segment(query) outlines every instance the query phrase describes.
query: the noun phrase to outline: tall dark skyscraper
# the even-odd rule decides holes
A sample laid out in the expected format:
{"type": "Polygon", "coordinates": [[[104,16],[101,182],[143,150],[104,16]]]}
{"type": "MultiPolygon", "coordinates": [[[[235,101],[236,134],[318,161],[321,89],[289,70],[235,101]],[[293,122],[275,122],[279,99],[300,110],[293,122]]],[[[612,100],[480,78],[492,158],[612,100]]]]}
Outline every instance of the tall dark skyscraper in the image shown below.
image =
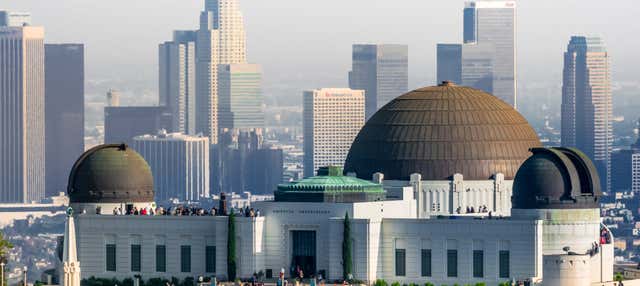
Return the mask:
{"type": "Polygon", "coordinates": [[[408,91],[408,45],[403,45],[381,44],[377,45],[363,44],[354,44],[352,52],[352,69],[349,73],[349,87],[352,89],[365,90],[365,114],[367,119],[374,114],[378,109],[396,97],[403,94],[408,91]]]}
{"type": "Polygon", "coordinates": [[[462,46],[459,44],[437,44],[437,83],[439,84],[445,81],[450,81],[458,84],[462,84],[462,46]]]}
{"type": "Polygon", "coordinates": [[[563,146],[578,148],[587,154],[594,162],[600,175],[603,191],[610,190],[611,174],[611,155],[613,139],[612,120],[612,104],[611,81],[610,58],[605,45],[601,38],[595,37],[573,36],[570,41],[564,56],[564,66],[563,70],[561,140],[563,146]]]}
{"type": "Polygon", "coordinates": [[[80,44],[45,44],[45,51],[45,144],[46,160],[46,195],[50,196],[66,190],[69,173],[75,161],[84,151],[84,46],[80,44]]]}

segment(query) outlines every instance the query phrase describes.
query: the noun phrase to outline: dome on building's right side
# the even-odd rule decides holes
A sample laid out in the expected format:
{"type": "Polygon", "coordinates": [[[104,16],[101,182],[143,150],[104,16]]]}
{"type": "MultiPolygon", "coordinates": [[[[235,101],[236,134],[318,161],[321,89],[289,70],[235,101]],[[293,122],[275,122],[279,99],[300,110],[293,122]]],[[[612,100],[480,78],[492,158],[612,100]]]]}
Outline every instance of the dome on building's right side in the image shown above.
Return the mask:
{"type": "Polygon", "coordinates": [[[585,154],[574,148],[552,147],[554,148],[531,148],[532,155],[524,162],[518,171],[514,180],[512,203],[512,209],[556,209],[579,208],[599,208],[599,199],[602,195],[599,177],[595,166],[585,154]]]}
{"type": "Polygon", "coordinates": [[[488,180],[497,173],[502,173],[508,180],[513,179],[519,167],[529,157],[529,148],[542,146],[537,135],[524,117],[508,104],[490,94],[474,88],[459,86],[446,82],[438,86],[421,88],[407,93],[396,98],[383,107],[372,116],[358,134],[351,147],[345,163],[345,172],[349,173],[354,172],[357,177],[370,180],[375,172],[383,172],[385,180],[409,180],[410,174],[420,173],[423,180],[446,180],[456,173],[462,174],[466,180],[488,180]]]}

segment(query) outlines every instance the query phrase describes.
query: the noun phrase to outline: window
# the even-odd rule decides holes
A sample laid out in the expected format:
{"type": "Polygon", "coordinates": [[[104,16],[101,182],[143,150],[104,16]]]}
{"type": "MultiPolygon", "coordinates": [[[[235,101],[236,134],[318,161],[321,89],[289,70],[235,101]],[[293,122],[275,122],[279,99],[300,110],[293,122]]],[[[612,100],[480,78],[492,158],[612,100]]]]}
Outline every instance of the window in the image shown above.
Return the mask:
{"type": "Polygon", "coordinates": [[[458,273],[458,271],[457,250],[453,249],[449,249],[448,251],[447,249],[447,277],[457,277],[458,273]]]}
{"type": "Polygon", "coordinates": [[[131,271],[134,272],[140,272],[141,270],[141,246],[138,244],[132,244],[131,247],[131,271]]]}
{"type": "Polygon", "coordinates": [[[406,250],[404,249],[396,249],[395,254],[395,272],[396,276],[405,276],[406,274],[406,250]]]}
{"type": "Polygon", "coordinates": [[[156,272],[166,272],[166,246],[164,245],[156,245],[156,272]]]}
{"type": "Polygon", "coordinates": [[[214,246],[206,246],[205,257],[206,255],[206,272],[211,273],[215,273],[216,271],[216,247],[214,246]]]}
{"type": "Polygon", "coordinates": [[[116,245],[114,244],[107,244],[106,247],[106,271],[110,271],[115,272],[116,270],[116,245]]]}
{"type": "Polygon", "coordinates": [[[186,245],[182,245],[181,248],[181,272],[191,272],[191,246],[186,245]]]}
{"type": "Polygon", "coordinates": [[[510,276],[510,254],[508,250],[501,250],[499,253],[499,277],[502,278],[509,278],[510,276]]]}
{"type": "Polygon", "coordinates": [[[484,269],[483,265],[484,259],[483,250],[474,250],[473,253],[473,277],[479,278],[484,277],[484,269]]]}
{"type": "Polygon", "coordinates": [[[431,262],[431,249],[422,249],[421,252],[421,276],[425,277],[429,277],[432,276],[431,269],[432,269],[431,262]]]}

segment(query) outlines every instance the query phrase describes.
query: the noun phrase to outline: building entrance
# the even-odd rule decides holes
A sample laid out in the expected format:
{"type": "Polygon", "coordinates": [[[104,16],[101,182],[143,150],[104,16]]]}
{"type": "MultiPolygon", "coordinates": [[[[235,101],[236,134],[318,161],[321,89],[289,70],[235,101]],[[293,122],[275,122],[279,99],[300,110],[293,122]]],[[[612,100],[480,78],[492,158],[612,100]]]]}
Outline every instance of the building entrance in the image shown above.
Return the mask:
{"type": "Polygon", "coordinates": [[[292,245],[292,256],[290,273],[291,277],[298,277],[298,270],[302,270],[305,278],[309,277],[311,275],[315,275],[316,271],[316,231],[291,231],[292,245]]]}

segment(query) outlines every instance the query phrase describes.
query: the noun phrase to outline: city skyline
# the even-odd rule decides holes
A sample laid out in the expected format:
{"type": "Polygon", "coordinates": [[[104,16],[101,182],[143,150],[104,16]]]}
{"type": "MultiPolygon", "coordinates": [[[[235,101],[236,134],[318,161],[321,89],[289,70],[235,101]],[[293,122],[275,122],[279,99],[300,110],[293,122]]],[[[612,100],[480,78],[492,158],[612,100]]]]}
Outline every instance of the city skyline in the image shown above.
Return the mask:
{"type": "MultiPolygon", "coordinates": [[[[305,5],[287,0],[275,0],[269,4],[245,0],[241,4],[246,21],[248,61],[262,63],[266,76],[265,83],[270,86],[285,80],[299,86],[305,79],[316,86],[347,86],[347,80],[341,75],[349,69],[351,44],[358,42],[380,43],[393,42],[409,45],[411,50],[420,51],[411,55],[409,87],[414,88],[435,81],[435,51],[437,42],[462,42],[462,10],[465,1],[407,1],[400,7],[379,1],[363,6],[363,0],[344,3],[344,11],[327,13],[328,5],[312,2],[305,5]],[[430,11],[439,10],[423,25],[410,25],[411,19],[426,9],[430,11]],[[272,12],[281,11],[285,6],[303,13],[288,15],[287,19],[264,17],[272,12]],[[401,16],[389,26],[377,22],[387,10],[401,16]],[[320,36],[329,29],[339,33],[331,43],[324,42],[320,36]],[[306,18],[332,17],[322,26],[308,24],[306,18]],[[285,34],[279,31],[289,21],[302,23],[285,34]],[[300,65],[322,67],[306,71],[302,74],[291,72],[300,65]],[[293,48],[300,47],[317,56],[309,58],[293,48]],[[290,47],[279,44],[286,36],[294,41],[290,47]],[[368,13],[350,14],[357,7],[368,13]],[[396,33],[397,29],[409,29],[406,33],[396,33]],[[287,61],[274,61],[284,57],[287,61]]],[[[197,17],[203,6],[200,1],[189,2],[170,0],[154,2],[157,8],[151,13],[142,9],[149,4],[143,1],[127,9],[121,9],[130,3],[120,0],[96,4],[104,14],[98,15],[92,13],[84,15],[66,7],[78,7],[77,11],[87,11],[88,7],[84,1],[71,0],[56,4],[36,0],[14,1],[4,0],[4,9],[32,12],[36,25],[47,26],[50,41],[84,42],[87,46],[87,60],[95,64],[87,68],[88,79],[109,78],[134,79],[148,82],[147,86],[155,89],[156,74],[143,66],[157,64],[152,52],[158,43],[165,41],[174,29],[192,29],[198,25],[197,17]],[[102,36],[89,34],[83,27],[67,27],[69,23],[50,16],[51,10],[69,14],[69,18],[92,27],[106,21],[106,15],[131,22],[139,21],[140,26],[149,32],[144,35],[138,35],[121,25],[115,25],[102,36]],[[126,40],[131,43],[118,55],[108,52],[119,41],[107,42],[105,38],[126,40]],[[133,15],[145,11],[145,21],[136,20],[133,15]]],[[[621,38],[638,29],[638,23],[625,23],[624,18],[640,13],[639,8],[633,1],[618,1],[615,9],[604,9],[609,6],[600,1],[583,1],[578,5],[572,1],[561,2],[547,0],[518,2],[518,47],[519,78],[522,86],[541,81],[552,81],[560,85],[562,68],[554,64],[559,58],[557,54],[564,49],[566,38],[577,33],[599,34],[605,38],[621,38]],[[543,14],[546,22],[537,21],[543,14]],[[543,36],[544,44],[538,41],[543,36]]],[[[631,81],[640,69],[640,59],[631,58],[624,62],[613,62],[621,67],[612,77],[620,81],[631,81]]],[[[608,46],[611,53],[624,57],[633,55],[634,45],[613,42],[608,46]]]]}

